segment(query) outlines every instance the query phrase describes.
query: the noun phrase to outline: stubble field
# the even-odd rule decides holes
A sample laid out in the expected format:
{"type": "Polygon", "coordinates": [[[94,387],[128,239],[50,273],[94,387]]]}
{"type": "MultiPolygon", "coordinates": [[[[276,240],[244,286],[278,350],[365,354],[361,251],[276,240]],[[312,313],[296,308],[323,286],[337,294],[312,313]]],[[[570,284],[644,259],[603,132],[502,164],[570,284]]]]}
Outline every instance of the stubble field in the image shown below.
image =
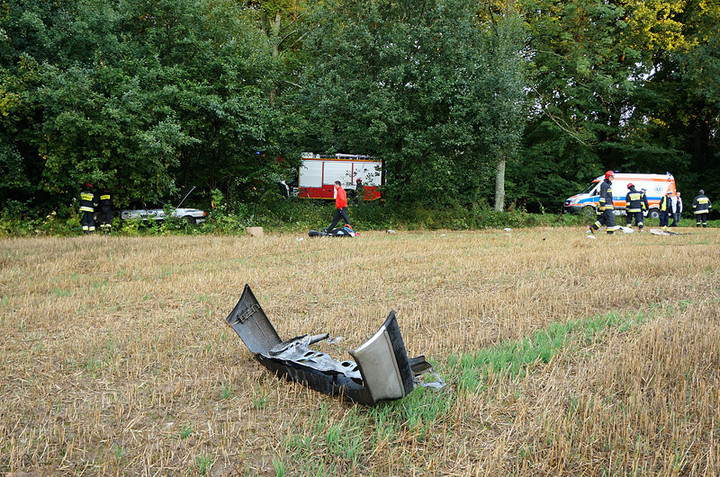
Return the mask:
{"type": "Polygon", "coordinates": [[[10,475],[525,475],[719,475],[720,469],[720,233],[714,229],[678,229],[688,235],[619,234],[588,239],[578,227],[511,231],[364,233],[356,239],[312,239],[292,234],[258,237],[196,236],[3,239],[0,243],[0,397],[0,472],[10,475]],[[448,383],[442,391],[416,389],[404,399],[371,407],[357,406],[273,378],[252,356],[225,320],[248,282],[283,340],[304,333],[343,336],[337,344],[319,343],[316,347],[341,360],[376,331],[393,308],[409,354],[426,356],[448,383]]]}

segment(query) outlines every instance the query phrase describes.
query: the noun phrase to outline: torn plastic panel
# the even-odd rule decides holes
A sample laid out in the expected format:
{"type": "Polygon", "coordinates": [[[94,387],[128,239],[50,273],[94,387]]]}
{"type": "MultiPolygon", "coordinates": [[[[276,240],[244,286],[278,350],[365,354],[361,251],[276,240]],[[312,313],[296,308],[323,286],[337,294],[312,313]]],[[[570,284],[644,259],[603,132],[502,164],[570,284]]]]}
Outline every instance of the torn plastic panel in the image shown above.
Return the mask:
{"type": "Polygon", "coordinates": [[[415,385],[441,389],[445,383],[423,356],[408,358],[394,311],[391,312],[381,327],[369,340],[350,352],[355,361],[336,361],[327,354],[310,349],[310,345],[329,338],[329,334],[315,335],[302,335],[286,341],[281,340],[247,283],[241,298],[226,320],[233,328],[258,361],[278,376],[304,384],[315,390],[331,396],[339,394],[352,401],[363,404],[373,404],[381,400],[399,399],[411,392],[415,385]],[[420,376],[429,372],[435,376],[435,381],[425,383],[420,376]]]}

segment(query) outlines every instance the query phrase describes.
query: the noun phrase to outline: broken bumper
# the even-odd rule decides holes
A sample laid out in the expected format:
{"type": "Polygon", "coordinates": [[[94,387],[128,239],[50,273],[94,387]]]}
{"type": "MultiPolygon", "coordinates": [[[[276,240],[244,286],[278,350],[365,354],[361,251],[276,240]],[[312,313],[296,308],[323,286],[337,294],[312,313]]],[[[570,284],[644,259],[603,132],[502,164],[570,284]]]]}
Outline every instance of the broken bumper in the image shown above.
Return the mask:
{"type": "Polygon", "coordinates": [[[310,349],[311,344],[327,339],[328,335],[303,335],[286,341],[282,341],[262,309],[249,286],[245,285],[242,296],[226,320],[260,363],[280,377],[304,384],[317,391],[333,396],[338,394],[351,401],[363,404],[373,404],[379,401],[402,398],[412,391],[415,385],[436,388],[444,387],[444,382],[423,356],[408,358],[394,311],[390,313],[384,323],[373,336],[359,347],[349,352],[356,361],[336,361],[326,354],[310,349]],[[436,380],[428,383],[419,377],[426,372],[432,373],[436,380]]]}

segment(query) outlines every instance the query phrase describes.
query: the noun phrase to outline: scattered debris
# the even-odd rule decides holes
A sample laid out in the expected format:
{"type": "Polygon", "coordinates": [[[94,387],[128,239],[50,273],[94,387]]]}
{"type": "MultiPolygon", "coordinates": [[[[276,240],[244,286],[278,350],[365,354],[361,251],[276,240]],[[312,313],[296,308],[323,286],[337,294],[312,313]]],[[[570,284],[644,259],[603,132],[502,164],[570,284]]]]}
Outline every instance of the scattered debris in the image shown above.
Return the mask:
{"type": "Polygon", "coordinates": [[[512,229],[510,228],[504,228],[503,230],[506,232],[511,232],[512,229]]]}
{"type": "Polygon", "coordinates": [[[618,226],[617,225],[616,230],[621,230],[625,233],[630,234],[634,233],[635,231],[632,227],[618,226]]]}
{"type": "Polygon", "coordinates": [[[391,311],[384,323],[372,337],[359,347],[349,352],[355,361],[336,361],[326,354],[309,349],[310,345],[328,339],[329,335],[302,335],[283,342],[262,309],[247,283],[241,298],[226,320],[261,364],[280,377],[304,384],[315,390],[331,396],[338,395],[357,403],[371,405],[381,400],[399,399],[410,393],[416,385],[438,389],[444,387],[445,383],[423,356],[408,358],[394,311],[391,311]],[[425,373],[432,373],[437,381],[425,382],[420,378],[425,373]]]}
{"type": "Polygon", "coordinates": [[[324,229],[322,230],[310,230],[308,234],[311,237],[355,237],[359,235],[347,224],[344,228],[335,228],[331,230],[324,229]]]}
{"type": "Polygon", "coordinates": [[[587,238],[592,239],[596,239],[596,236],[594,235],[586,235],[587,238]]]}
{"type": "Polygon", "coordinates": [[[656,235],[670,236],[683,235],[690,235],[687,233],[681,233],[658,229],[650,229],[650,233],[656,235]]]}
{"type": "Polygon", "coordinates": [[[393,231],[395,230],[390,229],[386,230],[386,233],[390,234],[394,234],[397,232],[393,231]]]}

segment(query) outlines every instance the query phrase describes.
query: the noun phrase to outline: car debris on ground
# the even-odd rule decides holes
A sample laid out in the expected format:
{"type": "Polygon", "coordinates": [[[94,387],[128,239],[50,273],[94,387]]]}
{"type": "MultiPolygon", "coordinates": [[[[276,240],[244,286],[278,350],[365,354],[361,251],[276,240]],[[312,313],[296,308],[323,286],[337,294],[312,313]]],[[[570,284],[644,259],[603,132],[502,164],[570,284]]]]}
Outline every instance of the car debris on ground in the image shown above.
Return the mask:
{"type": "Polygon", "coordinates": [[[414,358],[408,357],[394,311],[391,311],[384,323],[373,336],[360,346],[349,352],[355,361],[336,361],[325,353],[312,350],[309,346],[329,338],[329,334],[311,335],[304,334],[283,342],[279,336],[248,285],[246,284],[241,298],[226,320],[259,362],[279,377],[307,385],[312,389],[331,396],[339,395],[353,402],[368,405],[372,405],[380,401],[398,399],[407,395],[417,386],[439,389],[445,386],[445,382],[422,355],[414,358]],[[425,381],[422,376],[429,372],[435,380],[425,381]]]}

